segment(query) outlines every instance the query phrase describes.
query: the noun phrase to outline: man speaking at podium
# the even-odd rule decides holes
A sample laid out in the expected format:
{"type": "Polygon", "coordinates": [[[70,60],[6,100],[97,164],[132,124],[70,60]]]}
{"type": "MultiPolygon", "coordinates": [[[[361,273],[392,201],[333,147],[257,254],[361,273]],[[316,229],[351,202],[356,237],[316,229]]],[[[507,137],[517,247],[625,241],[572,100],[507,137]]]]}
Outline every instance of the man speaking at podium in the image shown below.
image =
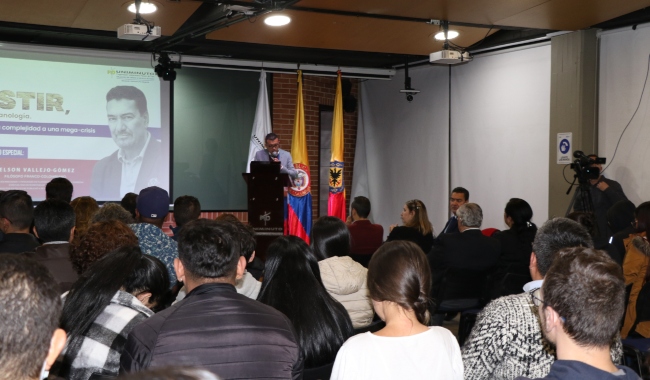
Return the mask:
{"type": "Polygon", "coordinates": [[[265,138],[265,149],[257,152],[254,157],[254,161],[275,162],[280,162],[281,166],[280,172],[289,175],[293,179],[297,178],[298,173],[293,164],[291,154],[288,152],[280,148],[280,144],[278,136],[274,133],[268,133],[265,138]]]}

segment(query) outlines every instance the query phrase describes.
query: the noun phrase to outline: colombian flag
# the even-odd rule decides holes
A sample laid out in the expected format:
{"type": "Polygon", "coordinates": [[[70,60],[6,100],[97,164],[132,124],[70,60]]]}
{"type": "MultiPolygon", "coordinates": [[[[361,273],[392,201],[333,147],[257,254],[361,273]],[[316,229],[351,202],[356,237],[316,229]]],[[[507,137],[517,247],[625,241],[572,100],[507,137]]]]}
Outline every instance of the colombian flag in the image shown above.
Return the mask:
{"type": "Polygon", "coordinates": [[[342,100],[341,77],[341,71],[338,71],[337,85],[334,105],[334,109],[331,140],[331,154],[329,174],[329,187],[328,210],[328,215],[337,217],[345,221],[346,217],[345,192],[343,180],[344,158],[344,136],[343,113],[342,100]]]}
{"type": "Polygon", "coordinates": [[[298,86],[296,108],[291,150],[294,166],[298,173],[298,178],[294,179],[294,186],[289,189],[288,204],[288,228],[289,234],[297,236],[309,243],[312,220],[312,199],[310,189],[310,177],[309,164],[306,141],[304,108],[302,90],[302,72],[298,69],[298,86]]]}

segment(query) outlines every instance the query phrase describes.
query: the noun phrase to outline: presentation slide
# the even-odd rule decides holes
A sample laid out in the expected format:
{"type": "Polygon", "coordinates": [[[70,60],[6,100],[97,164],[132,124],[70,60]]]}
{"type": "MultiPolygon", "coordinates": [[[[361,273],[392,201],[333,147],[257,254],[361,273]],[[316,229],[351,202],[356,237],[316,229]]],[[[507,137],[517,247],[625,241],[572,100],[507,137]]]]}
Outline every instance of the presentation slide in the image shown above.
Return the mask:
{"type": "Polygon", "coordinates": [[[37,201],[45,199],[45,185],[54,177],[65,177],[74,184],[74,197],[89,195],[100,201],[117,201],[129,192],[137,193],[143,188],[154,185],[169,190],[170,157],[169,152],[169,86],[161,81],[147,64],[133,67],[108,65],[109,60],[95,58],[96,63],[89,63],[87,58],[76,60],[83,63],[54,60],[10,58],[1,56],[2,80],[0,84],[0,189],[24,189],[37,201]]]}

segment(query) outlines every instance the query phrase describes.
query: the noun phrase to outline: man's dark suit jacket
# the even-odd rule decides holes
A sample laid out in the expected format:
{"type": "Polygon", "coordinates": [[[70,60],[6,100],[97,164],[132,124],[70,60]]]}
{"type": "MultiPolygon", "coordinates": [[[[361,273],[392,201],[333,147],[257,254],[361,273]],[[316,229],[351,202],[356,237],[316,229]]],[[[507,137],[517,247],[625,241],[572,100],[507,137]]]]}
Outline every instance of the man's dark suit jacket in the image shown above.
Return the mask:
{"type": "Polygon", "coordinates": [[[441,234],[444,233],[457,233],[459,232],[458,225],[458,219],[454,216],[450,217],[450,218],[441,232],[441,234]]]}
{"type": "Polygon", "coordinates": [[[368,220],[358,220],[348,226],[351,237],[351,245],[350,254],[357,254],[372,255],[379,247],[383,242],[383,227],[377,224],[373,224],[368,220]]]}
{"type": "Polygon", "coordinates": [[[498,240],[483,235],[480,230],[477,229],[455,234],[441,234],[436,240],[432,249],[427,256],[432,270],[432,294],[435,295],[440,287],[442,279],[446,269],[451,267],[472,270],[487,270],[494,267],[497,263],[500,253],[500,244],[498,240]]]}
{"type": "MultiPolygon", "coordinates": [[[[118,200],[123,197],[120,193],[122,165],[118,159],[118,149],[113,154],[98,161],[93,168],[91,184],[91,196],[98,200],[118,200]]],[[[168,186],[169,170],[168,163],[162,159],[162,144],[154,139],[152,136],[145,152],[134,190],[136,194],[144,188],[151,186],[158,186],[164,188],[168,186]]]]}

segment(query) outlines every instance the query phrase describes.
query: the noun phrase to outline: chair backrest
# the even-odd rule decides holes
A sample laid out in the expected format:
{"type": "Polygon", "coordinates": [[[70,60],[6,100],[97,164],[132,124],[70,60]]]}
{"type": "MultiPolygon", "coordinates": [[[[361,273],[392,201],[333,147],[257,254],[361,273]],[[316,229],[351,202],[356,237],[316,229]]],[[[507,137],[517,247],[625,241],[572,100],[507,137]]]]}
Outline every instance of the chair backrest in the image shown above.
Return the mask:
{"type": "Polygon", "coordinates": [[[466,299],[478,299],[483,302],[489,298],[489,277],[492,270],[482,270],[478,271],[465,268],[461,268],[449,267],[444,273],[440,289],[436,297],[436,303],[440,303],[447,300],[466,299]]]}
{"type": "Polygon", "coordinates": [[[303,380],[326,380],[330,379],[331,373],[332,372],[334,363],[330,363],[323,366],[314,368],[307,368],[303,370],[303,380]]]}
{"type": "Polygon", "coordinates": [[[506,274],[498,285],[498,297],[509,295],[522,293],[524,285],[532,280],[531,279],[530,275],[524,275],[516,273],[506,273],[506,274]]]}

